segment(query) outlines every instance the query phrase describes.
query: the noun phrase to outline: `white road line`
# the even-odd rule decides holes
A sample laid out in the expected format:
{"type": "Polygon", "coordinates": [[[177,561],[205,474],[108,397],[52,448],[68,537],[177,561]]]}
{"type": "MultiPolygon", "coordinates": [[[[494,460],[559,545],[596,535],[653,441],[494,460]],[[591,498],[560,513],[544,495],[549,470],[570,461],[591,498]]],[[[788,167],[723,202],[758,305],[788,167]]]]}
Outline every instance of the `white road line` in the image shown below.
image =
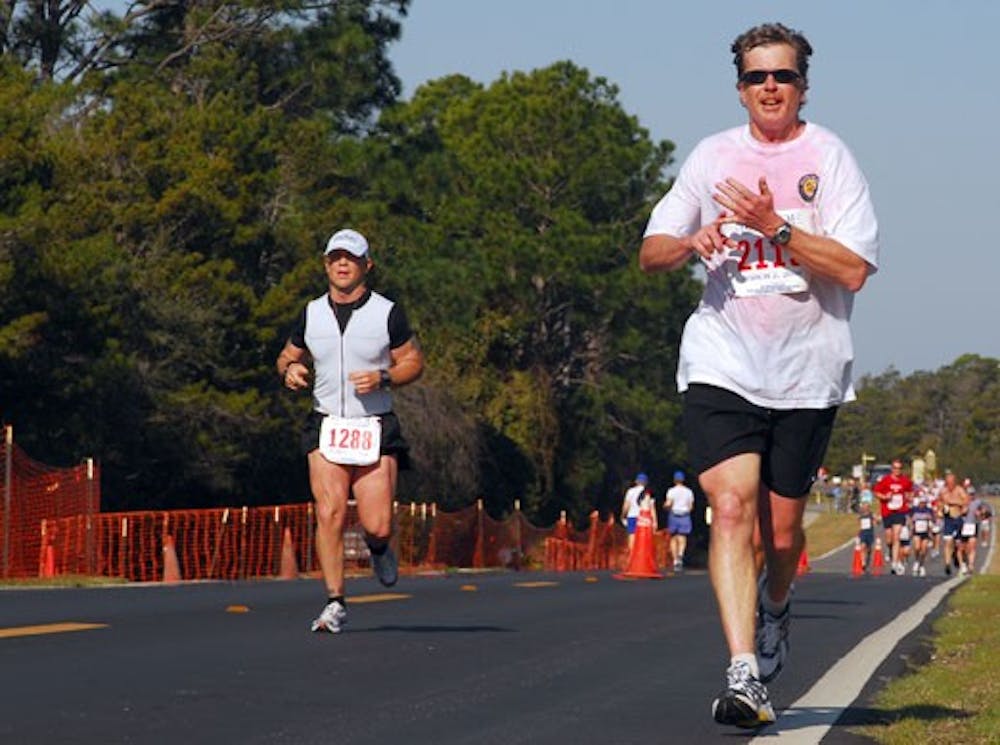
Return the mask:
{"type": "Polygon", "coordinates": [[[931,588],[921,599],[890,622],[861,641],[855,648],[832,667],[813,686],[810,690],[788,708],[778,713],[778,721],[769,727],[778,731],[766,731],[753,738],[750,743],[779,740],[794,745],[811,745],[820,742],[836,721],[860,694],[865,685],[900,640],[915,629],[952,589],[965,580],[965,576],[958,576],[931,588]]]}

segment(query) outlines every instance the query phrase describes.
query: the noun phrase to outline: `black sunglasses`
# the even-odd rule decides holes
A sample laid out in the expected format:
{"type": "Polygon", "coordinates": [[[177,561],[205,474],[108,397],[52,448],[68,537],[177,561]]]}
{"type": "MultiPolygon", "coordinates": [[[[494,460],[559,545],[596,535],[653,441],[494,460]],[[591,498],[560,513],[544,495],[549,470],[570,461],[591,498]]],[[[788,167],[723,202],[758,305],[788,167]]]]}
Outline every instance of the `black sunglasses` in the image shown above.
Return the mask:
{"type": "Polygon", "coordinates": [[[750,70],[745,72],[739,77],[739,81],[743,84],[750,85],[759,85],[765,83],[769,75],[773,75],[775,82],[781,84],[790,84],[799,82],[803,77],[796,71],[789,69],[780,69],[776,70],[750,70]]]}

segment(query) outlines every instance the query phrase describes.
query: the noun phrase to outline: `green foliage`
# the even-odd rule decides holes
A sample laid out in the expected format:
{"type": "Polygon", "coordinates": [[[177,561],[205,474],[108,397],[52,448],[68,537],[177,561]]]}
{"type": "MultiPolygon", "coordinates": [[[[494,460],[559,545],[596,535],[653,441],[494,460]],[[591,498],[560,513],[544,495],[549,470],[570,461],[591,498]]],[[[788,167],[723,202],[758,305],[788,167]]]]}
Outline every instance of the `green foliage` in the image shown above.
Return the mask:
{"type": "Polygon", "coordinates": [[[908,460],[931,449],[935,451],[939,471],[946,467],[981,482],[1000,479],[1000,363],[997,359],[968,354],[934,373],[921,371],[904,378],[894,368],[878,376],[865,376],[858,384],[858,401],[841,407],[828,455],[829,468],[835,473],[850,473],[851,465],[859,462],[862,451],[875,455],[878,461],[887,462],[896,456],[908,460]]]}
{"type": "Polygon", "coordinates": [[[402,496],[458,507],[481,495],[494,515],[508,511],[516,498],[533,520],[550,521],[566,508],[573,519],[618,507],[621,486],[638,467],[665,475],[684,461],[674,380],[680,330],[700,291],[689,272],[646,278],[633,258],[651,204],[668,186],[660,179],[673,145],[655,142],[619,104],[614,86],[569,62],[507,75],[487,87],[457,75],[430,82],[404,103],[386,54],[408,3],[372,0],[311,3],[147,2],[135,16],[102,15],[87,28],[108,43],[95,56],[67,29],[56,57],[81,71],[61,85],[30,72],[38,58],[7,58],[3,66],[0,223],[0,407],[33,457],[57,463],[93,455],[101,464],[106,508],[278,502],[309,496],[297,430],[310,401],[279,389],[273,362],[302,303],[325,290],[318,250],[332,229],[351,224],[372,239],[378,290],[403,301],[430,364],[421,384],[399,392],[397,400],[415,469],[402,477],[402,496]]]}

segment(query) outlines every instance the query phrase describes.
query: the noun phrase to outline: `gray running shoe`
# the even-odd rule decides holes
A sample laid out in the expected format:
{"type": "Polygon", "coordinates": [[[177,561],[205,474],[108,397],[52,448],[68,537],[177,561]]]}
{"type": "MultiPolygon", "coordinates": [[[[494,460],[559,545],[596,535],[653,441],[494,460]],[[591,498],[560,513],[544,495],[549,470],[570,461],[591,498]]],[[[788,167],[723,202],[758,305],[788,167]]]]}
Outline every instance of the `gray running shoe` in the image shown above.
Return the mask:
{"type": "Polygon", "coordinates": [[[727,688],[713,701],[712,708],[713,719],[720,724],[731,725],[743,728],[756,728],[774,722],[776,718],[766,688],[760,680],[753,675],[747,662],[734,662],[727,670],[727,688]]]}
{"type": "Polygon", "coordinates": [[[369,545],[372,568],[376,576],[381,584],[386,587],[390,587],[397,583],[398,577],[398,564],[395,556],[390,546],[386,545],[381,553],[375,553],[369,545]]]}
{"type": "Polygon", "coordinates": [[[334,600],[329,602],[324,608],[319,616],[311,623],[311,632],[326,632],[334,634],[339,633],[346,622],[346,607],[338,601],[334,600]]]}
{"type": "Polygon", "coordinates": [[[767,683],[775,679],[783,668],[789,650],[790,598],[781,614],[773,615],[764,609],[763,598],[766,588],[766,573],[761,578],[758,589],[757,626],[755,634],[755,649],[759,667],[761,681],[767,683]]]}

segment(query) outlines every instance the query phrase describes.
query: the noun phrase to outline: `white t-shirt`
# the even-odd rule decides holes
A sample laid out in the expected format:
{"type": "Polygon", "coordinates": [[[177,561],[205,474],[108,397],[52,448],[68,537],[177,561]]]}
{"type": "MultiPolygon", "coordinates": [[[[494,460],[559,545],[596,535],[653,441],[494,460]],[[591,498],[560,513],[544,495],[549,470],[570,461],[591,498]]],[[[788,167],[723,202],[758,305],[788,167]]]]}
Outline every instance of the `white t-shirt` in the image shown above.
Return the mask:
{"type": "Polygon", "coordinates": [[[670,509],[673,514],[680,515],[684,515],[688,514],[692,511],[694,503],[694,495],[691,489],[683,485],[675,485],[666,491],[666,498],[670,503],[670,509]]]}
{"type": "Polygon", "coordinates": [[[638,484],[631,487],[626,491],[624,499],[627,505],[626,518],[637,518],[640,512],[640,500],[646,489],[644,485],[638,484]]]}
{"type": "MultiPolygon", "coordinates": [[[[853,293],[792,263],[791,257],[758,233],[733,224],[726,232],[742,242],[740,248],[719,254],[706,265],[707,279],[702,300],[687,322],[682,339],[677,377],[678,390],[685,391],[690,383],[704,383],[730,390],[756,405],[774,409],[825,408],[855,399],[852,383],[853,350],[849,327],[853,293]]],[[[644,235],[666,234],[677,237],[689,236],[721,214],[723,208],[712,200],[715,184],[732,177],[757,192],[760,177],[764,176],[775,199],[775,209],[791,223],[809,232],[830,237],[865,259],[874,273],[878,259],[878,228],[866,181],[849,150],[832,132],[810,122],[793,141],[767,145],[754,139],[746,125],[713,135],[700,142],[682,167],[674,186],[654,207],[644,235]]]]}

